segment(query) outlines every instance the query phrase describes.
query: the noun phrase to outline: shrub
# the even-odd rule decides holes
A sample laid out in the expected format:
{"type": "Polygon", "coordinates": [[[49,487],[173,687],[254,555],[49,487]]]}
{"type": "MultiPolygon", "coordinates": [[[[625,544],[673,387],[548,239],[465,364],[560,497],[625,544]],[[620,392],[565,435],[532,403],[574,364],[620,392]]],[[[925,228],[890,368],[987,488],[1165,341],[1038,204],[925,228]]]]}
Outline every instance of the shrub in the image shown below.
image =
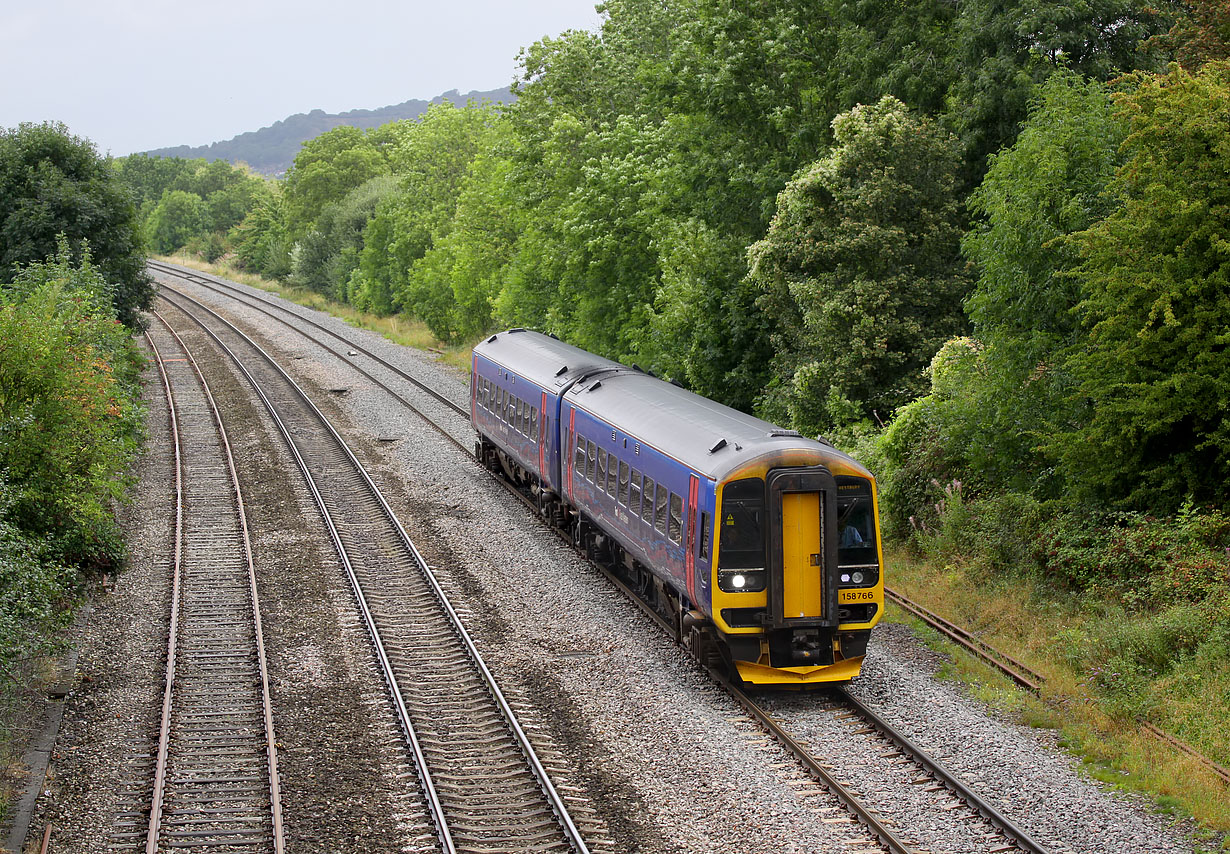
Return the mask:
{"type": "Polygon", "coordinates": [[[106,283],[86,252],[79,266],[74,265],[66,242],[55,259],[23,268],[0,304],[0,465],[11,489],[11,500],[5,512],[7,520],[32,536],[46,539],[55,558],[73,563],[108,566],[122,559],[121,541],[116,533],[110,504],[123,496],[128,481],[126,471],[140,439],[141,411],[136,399],[140,358],[132,344],[128,330],[117,321],[106,283]]]}

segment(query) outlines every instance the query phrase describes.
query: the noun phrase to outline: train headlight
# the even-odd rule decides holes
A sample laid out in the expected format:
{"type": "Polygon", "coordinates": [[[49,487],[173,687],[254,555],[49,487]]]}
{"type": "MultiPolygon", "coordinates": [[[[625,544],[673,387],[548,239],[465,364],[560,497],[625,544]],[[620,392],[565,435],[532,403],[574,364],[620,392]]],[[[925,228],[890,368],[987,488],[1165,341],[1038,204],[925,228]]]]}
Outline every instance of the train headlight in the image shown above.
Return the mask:
{"type": "Polygon", "coordinates": [[[839,584],[846,586],[857,586],[866,587],[875,585],[879,578],[879,567],[875,564],[842,567],[839,576],[839,584]]]}
{"type": "Polygon", "coordinates": [[[721,569],[718,573],[718,588],[726,593],[749,592],[757,592],[765,590],[766,578],[765,572],[761,567],[752,569],[721,569]]]}

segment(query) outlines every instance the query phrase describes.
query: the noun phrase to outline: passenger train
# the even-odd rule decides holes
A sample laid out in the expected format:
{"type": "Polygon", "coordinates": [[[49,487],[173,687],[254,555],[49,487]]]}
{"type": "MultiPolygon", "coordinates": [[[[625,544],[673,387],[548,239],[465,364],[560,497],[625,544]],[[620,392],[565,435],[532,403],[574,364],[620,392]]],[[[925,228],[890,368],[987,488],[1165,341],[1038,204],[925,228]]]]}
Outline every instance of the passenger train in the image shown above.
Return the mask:
{"type": "Polygon", "coordinates": [[[796,686],[849,679],[858,674],[872,628],[883,615],[884,591],[875,480],[865,468],[824,441],[811,440],[695,394],[643,372],[532,331],[513,329],[493,335],[474,348],[470,392],[478,459],[535,496],[540,511],[592,557],[602,561],[676,627],[677,636],[712,664],[719,656],[745,683],[796,686]]]}

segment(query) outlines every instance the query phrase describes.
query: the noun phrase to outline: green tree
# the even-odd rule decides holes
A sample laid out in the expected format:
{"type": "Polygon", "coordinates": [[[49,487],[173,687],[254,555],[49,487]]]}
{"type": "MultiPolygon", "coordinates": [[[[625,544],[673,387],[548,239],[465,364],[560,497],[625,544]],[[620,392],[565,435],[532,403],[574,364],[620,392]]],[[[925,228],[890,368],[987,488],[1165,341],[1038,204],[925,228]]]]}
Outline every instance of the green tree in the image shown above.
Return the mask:
{"type": "Polygon", "coordinates": [[[147,223],[149,241],[154,251],[165,254],[185,246],[190,240],[207,230],[207,212],[205,202],[196,194],[182,190],[168,190],[151,213],[147,223]]]}
{"type": "Polygon", "coordinates": [[[963,388],[964,401],[952,395],[934,405],[943,436],[941,441],[970,467],[958,475],[986,486],[1057,495],[1064,485],[1053,479],[1056,461],[1043,451],[1055,429],[1066,429],[1071,381],[1063,366],[1062,354],[1086,338],[1075,308],[1081,298],[1079,280],[1073,273],[1081,258],[1069,235],[1085,229],[1106,215],[1113,205],[1105,190],[1117,166],[1123,126],[1112,114],[1108,88],[1064,70],[1054,74],[1041,89],[1026,125],[1012,147],[992,157],[988,173],[967,204],[980,219],[963,239],[962,249],[978,270],[976,285],[965,306],[978,340],[978,371],[963,388]],[[972,403],[979,416],[971,419],[965,410],[972,403]]]}
{"type": "Polygon", "coordinates": [[[1129,129],[1123,148],[1125,160],[1112,181],[1116,210],[1076,237],[1084,261],[1078,272],[1087,296],[1082,305],[1090,342],[1073,353],[1069,366],[1079,381],[1081,397],[1088,402],[1087,421],[1055,442],[1069,477],[1086,496],[1157,510],[1174,510],[1188,495],[1200,502],[1225,502],[1230,495],[1230,418],[1230,200],[1230,62],[1218,60],[1193,73],[1176,66],[1162,77],[1136,76],[1136,89],[1119,97],[1116,110],[1129,129]]]}
{"type": "Polygon", "coordinates": [[[291,243],[279,186],[266,197],[260,199],[239,224],[232,229],[230,235],[241,263],[245,268],[279,279],[289,277],[291,270],[291,243]]]}
{"type": "Polygon", "coordinates": [[[363,246],[363,234],[367,224],[384,201],[398,194],[399,183],[392,175],[379,175],[354,189],[340,201],[326,208],[319,217],[314,228],[301,238],[295,258],[291,278],[295,283],[342,301],[347,299],[351,275],[357,267],[363,246]]]}
{"type": "Polygon", "coordinates": [[[401,189],[385,199],[365,231],[362,255],[352,289],[357,304],[381,313],[400,308],[426,321],[441,338],[450,339],[454,333],[455,305],[451,283],[439,257],[420,269],[420,263],[450,230],[460,196],[472,165],[479,153],[490,149],[498,135],[498,113],[493,106],[471,104],[462,109],[447,103],[432,106],[417,122],[404,123],[400,138],[387,149],[387,156],[401,189]]]}
{"type": "Polygon", "coordinates": [[[326,207],[341,200],[351,191],[373,177],[388,170],[386,159],[371,137],[358,127],[339,126],[305,142],[286,177],[284,197],[289,226],[294,234],[304,233],[326,207]]]}
{"type": "Polygon", "coordinates": [[[980,181],[988,155],[1011,145],[1027,115],[1034,88],[1062,66],[1093,80],[1106,81],[1133,69],[1154,67],[1157,61],[1141,46],[1151,37],[1165,30],[1169,23],[1146,0],[1086,0],[1077,4],[1064,0],[973,0],[960,4],[951,39],[960,74],[949,91],[945,122],[959,134],[966,148],[967,166],[965,181],[969,187],[980,181]]]}
{"type": "Polygon", "coordinates": [[[930,121],[910,113],[902,103],[888,95],[875,105],[857,108],[834,119],[835,147],[829,155],[808,167],[781,193],[777,213],[766,237],[749,249],[752,280],[764,291],[758,303],[776,325],[773,383],[761,399],[766,412],[810,434],[846,428],[877,416],[883,419],[924,390],[923,369],[943,342],[965,327],[959,304],[969,286],[959,263],[960,210],[954,190],[959,157],[957,141],[930,121]]]}
{"type": "Polygon", "coordinates": [[[88,242],[94,263],[111,286],[111,293],[119,318],[131,327],[139,323],[138,312],[148,306],[154,289],[144,269],[145,256],[137,212],[131,193],[107,160],[100,156],[91,142],[71,135],[62,123],[22,124],[16,129],[0,129],[0,284],[11,282],[20,267],[55,255],[58,236],[63,234],[79,257],[88,242]]]}

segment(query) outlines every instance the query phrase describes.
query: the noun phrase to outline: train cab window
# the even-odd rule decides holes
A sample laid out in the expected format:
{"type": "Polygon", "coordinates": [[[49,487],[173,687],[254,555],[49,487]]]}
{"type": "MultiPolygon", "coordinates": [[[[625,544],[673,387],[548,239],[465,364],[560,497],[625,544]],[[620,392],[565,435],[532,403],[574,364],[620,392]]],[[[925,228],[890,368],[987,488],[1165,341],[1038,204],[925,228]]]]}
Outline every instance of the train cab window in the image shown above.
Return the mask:
{"type": "Polygon", "coordinates": [[[843,567],[856,567],[863,570],[879,565],[876,547],[872,496],[869,482],[862,478],[844,476],[837,479],[838,490],[837,511],[838,533],[838,564],[843,567]]]}
{"type": "Polygon", "coordinates": [[[630,482],[630,499],[628,505],[634,516],[639,516],[641,511],[642,481],[642,476],[640,472],[635,469],[631,469],[630,482]]]}
{"type": "Polygon", "coordinates": [[[655,527],[661,534],[667,534],[667,527],[668,505],[670,494],[668,490],[659,486],[656,497],[655,520],[655,527]]]}
{"type": "Polygon", "coordinates": [[[644,500],[643,507],[641,511],[641,519],[652,526],[654,519],[655,495],[655,482],[651,477],[645,476],[643,490],[644,500]]]}
{"type": "Polygon", "coordinates": [[[699,552],[701,559],[708,559],[710,552],[710,518],[708,512],[702,511],[700,515],[699,552]]]}
{"type": "Polygon", "coordinates": [[[682,497],[672,492],[670,496],[669,519],[669,537],[674,543],[682,543],[682,524],[683,518],[682,497]]]}
{"type": "Polygon", "coordinates": [[[764,526],[765,500],[763,479],[758,478],[748,478],[728,483],[723,490],[720,512],[719,567],[726,569],[763,569],[766,565],[766,548],[764,526]]]}
{"type": "Polygon", "coordinates": [[[614,498],[616,496],[618,459],[614,454],[611,454],[608,469],[608,476],[606,488],[606,492],[614,498]]]}
{"type": "Polygon", "coordinates": [[[630,467],[626,462],[620,461],[618,470],[619,488],[618,499],[619,503],[627,506],[629,501],[630,467]]]}
{"type": "Polygon", "coordinates": [[[605,490],[607,468],[608,464],[608,452],[604,449],[598,449],[598,461],[595,482],[600,490],[605,490]]]}
{"type": "Polygon", "coordinates": [[[595,479],[595,472],[597,457],[597,450],[594,442],[588,440],[587,445],[587,469],[586,476],[589,481],[593,482],[595,479]]]}

